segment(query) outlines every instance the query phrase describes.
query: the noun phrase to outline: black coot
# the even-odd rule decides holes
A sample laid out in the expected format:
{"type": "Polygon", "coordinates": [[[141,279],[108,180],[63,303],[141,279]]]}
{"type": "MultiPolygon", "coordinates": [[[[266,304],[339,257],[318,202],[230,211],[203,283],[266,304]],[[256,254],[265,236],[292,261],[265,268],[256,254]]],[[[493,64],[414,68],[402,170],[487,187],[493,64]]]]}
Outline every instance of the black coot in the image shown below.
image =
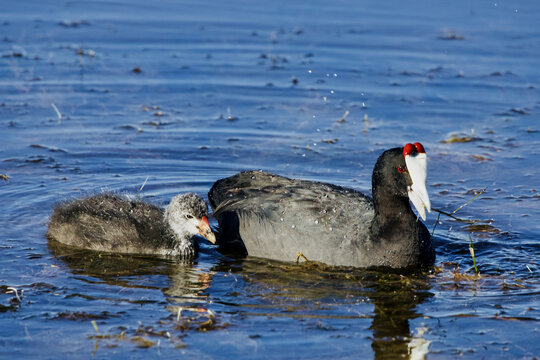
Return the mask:
{"type": "Polygon", "coordinates": [[[64,244],[80,248],[107,252],[175,256],[188,259],[196,257],[197,247],[193,237],[200,234],[215,244],[215,238],[210,228],[207,217],[207,204],[200,196],[193,194],[184,194],[175,196],[165,210],[141,201],[133,200],[114,194],[101,194],[61,204],[55,208],[50,220],[47,236],[52,239],[64,244]]]}
{"type": "Polygon", "coordinates": [[[430,202],[425,185],[426,175],[426,153],[420,142],[384,151],[378,159],[373,170],[372,185],[373,199],[355,190],[324,183],[291,179],[260,171],[243,172],[216,182],[209,192],[210,203],[221,229],[219,244],[224,253],[246,255],[288,261],[295,260],[299,252],[309,259],[332,265],[363,267],[382,266],[397,268],[432,265],[435,255],[429,231],[412,211],[409,201],[413,203],[421,217],[425,220],[425,208],[430,211],[430,202]]]}

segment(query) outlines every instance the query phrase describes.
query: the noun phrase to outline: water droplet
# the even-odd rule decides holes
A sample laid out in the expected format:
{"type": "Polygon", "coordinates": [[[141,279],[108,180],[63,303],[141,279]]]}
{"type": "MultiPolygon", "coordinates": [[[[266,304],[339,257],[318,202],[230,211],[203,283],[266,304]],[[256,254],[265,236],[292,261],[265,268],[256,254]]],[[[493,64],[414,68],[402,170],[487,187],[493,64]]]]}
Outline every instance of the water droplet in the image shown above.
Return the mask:
{"type": "Polygon", "coordinates": [[[330,227],[329,230],[332,231],[333,231],[333,227],[330,227]]]}
{"type": "Polygon", "coordinates": [[[230,192],[228,195],[229,198],[232,198],[233,196],[232,192],[231,194],[230,192]]]}
{"type": "Polygon", "coordinates": [[[280,218],[280,221],[283,222],[285,220],[282,218],[280,218]]]}
{"type": "Polygon", "coordinates": [[[337,73],[334,73],[333,76],[336,77],[338,76],[337,73]]]}
{"type": "Polygon", "coordinates": [[[315,224],[318,224],[320,222],[317,220],[315,220],[315,224]]]}
{"type": "Polygon", "coordinates": [[[294,225],[290,226],[294,229],[297,227],[294,225]]]}
{"type": "Polygon", "coordinates": [[[333,94],[334,94],[334,90],[331,90],[330,93],[333,94]]]}
{"type": "Polygon", "coordinates": [[[311,68],[310,70],[309,68],[308,73],[311,74],[312,72],[311,68]]]}

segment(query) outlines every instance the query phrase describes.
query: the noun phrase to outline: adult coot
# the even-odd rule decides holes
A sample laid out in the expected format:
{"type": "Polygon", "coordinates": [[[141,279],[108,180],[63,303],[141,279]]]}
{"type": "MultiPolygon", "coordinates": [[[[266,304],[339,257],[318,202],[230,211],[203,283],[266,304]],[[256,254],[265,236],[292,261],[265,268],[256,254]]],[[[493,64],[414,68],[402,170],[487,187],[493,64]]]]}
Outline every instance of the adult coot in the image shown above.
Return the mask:
{"type": "Polygon", "coordinates": [[[194,194],[184,194],[175,196],[167,207],[165,211],[153,205],[137,200],[131,200],[115,194],[99,194],[87,198],[79,199],[60,205],[55,208],[50,220],[47,236],[61,243],[76,247],[100,251],[137,254],[177,256],[188,259],[195,257],[197,252],[197,245],[192,238],[197,235],[201,235],[215,244],[215,237],[209,225],[207,217],[208,210],[206,202],[199,196],[194,194]]]}
{"type": "Polygon", "coordinates": [[[225,253],[246,255],[281,260],[295,260],[299,252],[309,259],[332,265],[363,267],[381,266],[400,268],[433,264],[435,256],[429,231],[412,211],[409,201],[413,203],[421,217],[425,220],[425,209],[431,211],[430,202],[425,185],[427,160],[425,151],[420,142],[384,151],[378,159],[373,170],[371,198],[355,190],[325,183],[291,179],[260,171],[248,171],[217,181],[212,187],[209,193],[210,204],[220,225],[220,247],[225,253]]]}

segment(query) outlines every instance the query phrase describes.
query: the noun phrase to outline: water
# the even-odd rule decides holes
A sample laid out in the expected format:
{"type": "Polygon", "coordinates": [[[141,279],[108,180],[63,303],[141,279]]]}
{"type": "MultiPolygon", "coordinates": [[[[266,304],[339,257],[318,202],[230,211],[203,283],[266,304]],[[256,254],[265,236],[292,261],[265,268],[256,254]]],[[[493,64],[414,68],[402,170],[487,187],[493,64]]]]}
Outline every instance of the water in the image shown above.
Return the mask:
{"type": "MultiPolygon", "coordinates": [[[[110,2],[30,1],[5,4],[0,17],[0,173],[9,177],[0,181],[2,206],[0,248],[0,356],[24,358],[107,358],[117,355],[127,358],[185,357],[190,358],[416,358],[531,358],[539,356],[539,215],[540,78],[537,71],[540,48],[539,5],[533,2],[407,2],[302,1],[206,3],[164,1],[152,6],[142,1],[110,2]],[[487,192],[455,214],[462,218],[485,221],[475,228],[443,216],[435,232],[437,269],[427,274],[393,274],[247,259],[240,262],[225,258],[207,244],[195,264],[181,264],[163,259],[94,254],[49,246],[44,235],[53,203],[103,190],[136,193],[148,178],[140,196],[160,205],[179,192],[192,191],[204,195],[214,181],[244,169],[263,169],[288,176],[331,182],[369,192],[372,166],[383,149],[421,140],[429,154],[428,190],[434,207],[451,212],[487,186],[487,192]],[[468,237],[473,240],[481,278],[475,278],[468,237]],[[25,291],[20,303],[7,287],[25,291]]],[[[437,216],[430,214],[425,224],[432,229],[437,216]]]]}

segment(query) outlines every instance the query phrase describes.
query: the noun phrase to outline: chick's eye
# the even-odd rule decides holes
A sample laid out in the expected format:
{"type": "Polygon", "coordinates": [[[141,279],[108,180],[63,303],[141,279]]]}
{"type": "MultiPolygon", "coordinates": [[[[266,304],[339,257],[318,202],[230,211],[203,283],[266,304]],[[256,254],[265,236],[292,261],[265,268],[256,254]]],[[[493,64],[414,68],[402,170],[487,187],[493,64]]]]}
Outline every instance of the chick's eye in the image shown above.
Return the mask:
{"type": "Polygon", "coordinates": [[[185,217],[187,219],[193,219],[194,217],[194,216],[190,214],[186,214],[185,217]]]}
{"type": "Polygon", "coordinates": [[[398,172],[401,173],[405,172],[405,168],[400,165],[397,167],[398,172]]]}

